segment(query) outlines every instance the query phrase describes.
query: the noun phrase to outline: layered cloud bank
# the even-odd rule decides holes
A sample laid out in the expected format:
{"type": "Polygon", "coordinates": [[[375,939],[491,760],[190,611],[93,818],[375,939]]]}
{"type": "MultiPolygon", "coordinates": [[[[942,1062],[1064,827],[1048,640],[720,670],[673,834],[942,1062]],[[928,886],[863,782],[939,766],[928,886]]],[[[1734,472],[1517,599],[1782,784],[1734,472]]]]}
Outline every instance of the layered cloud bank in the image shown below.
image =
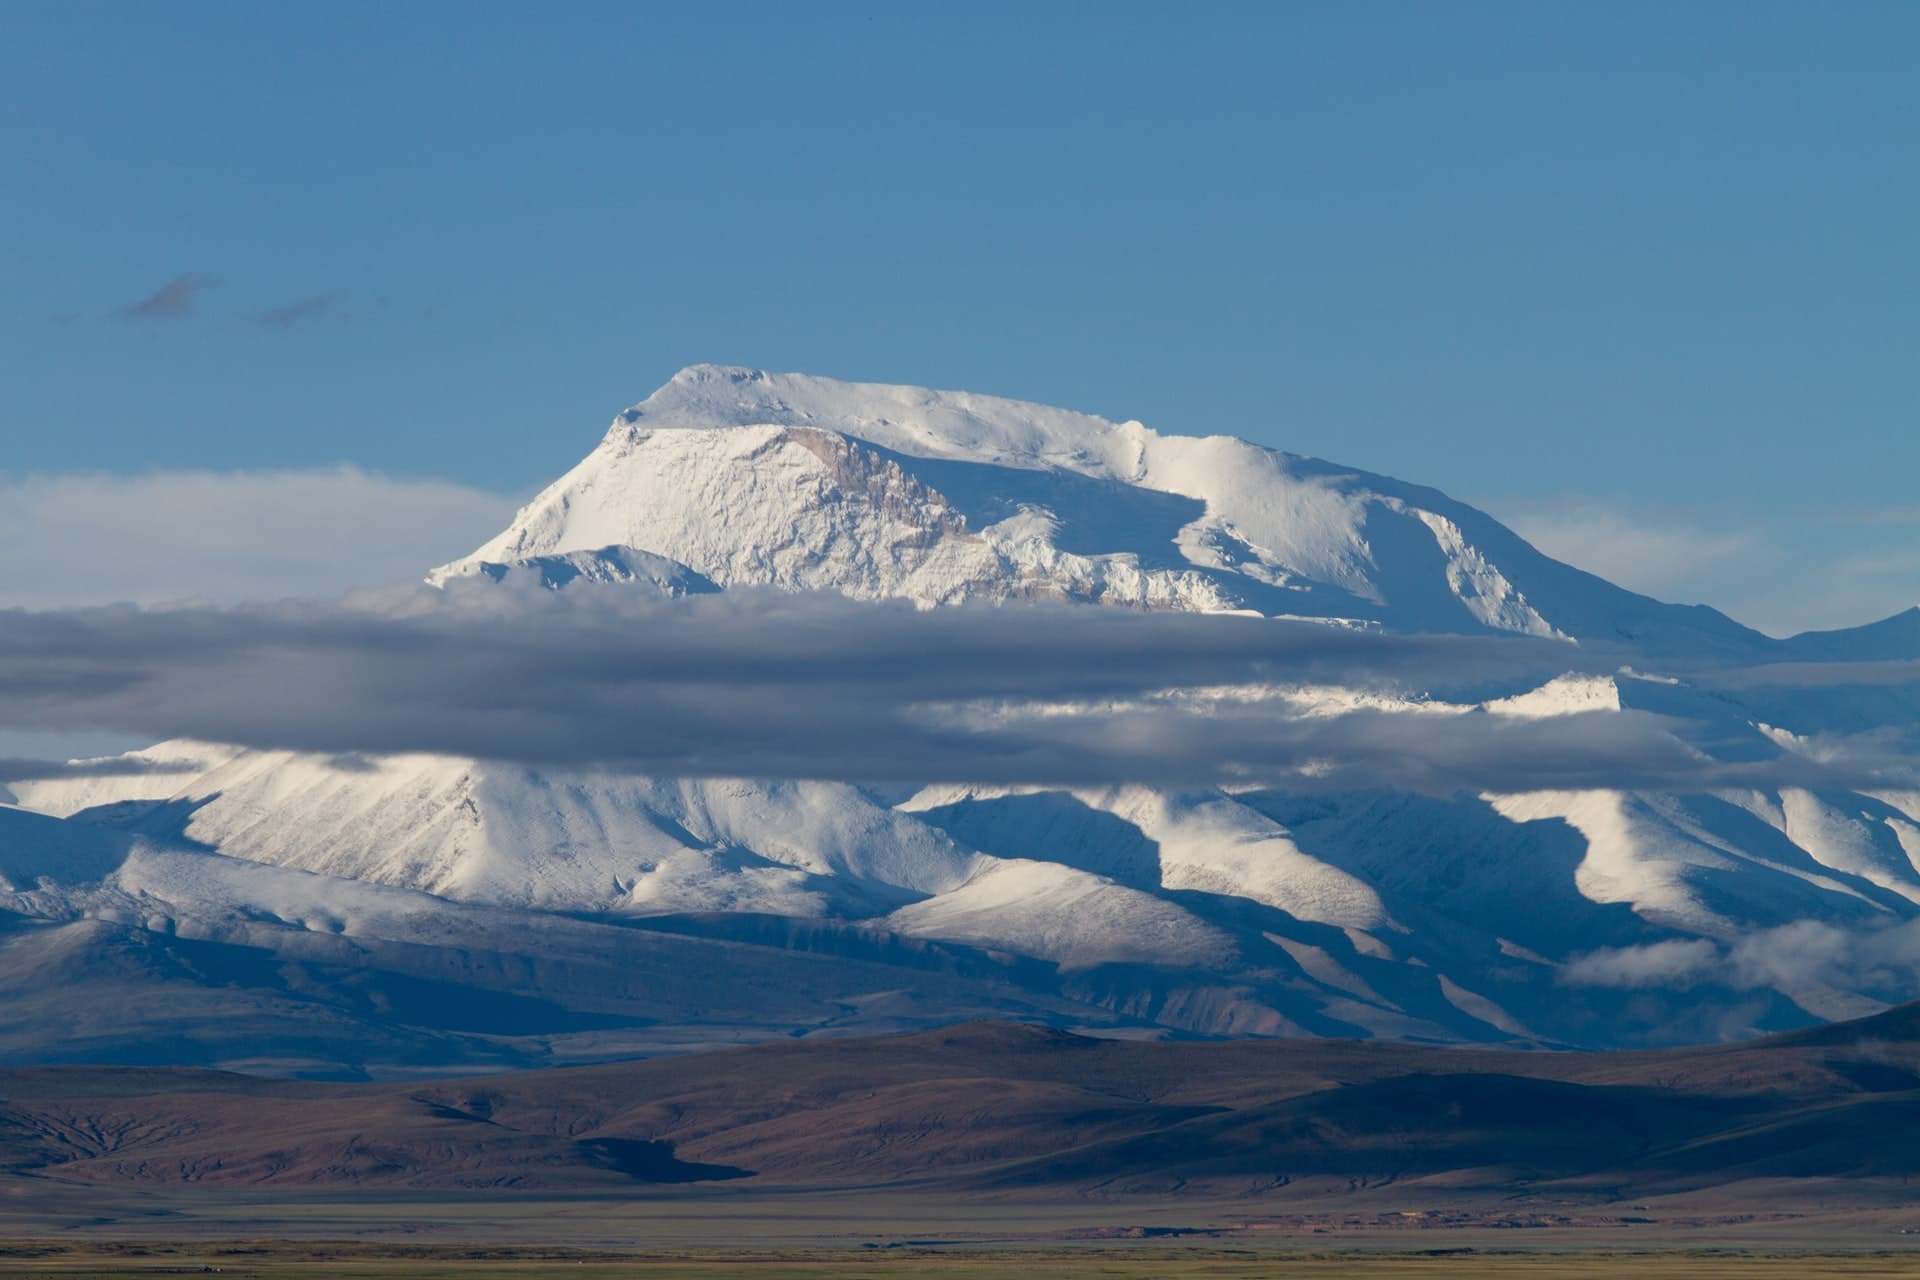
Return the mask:
{"type": "MultiPolygon", "coordinates": [[[[335,754],[427,752],[547,766],[604,767],[675,775],[1033,784],[1277,785],[1452,792],[1753,786],[1912,786],[1919,775],[1897,734],[1752,736],[1756,752],[1707,752],[1726,729],[1675,712],[1508,698],[1571,672],[1608,673],[1612,659],[1562,642],[1503,637],[1409,636],[1274,619],[1142,613],[1085,606],[1020,605],[939,610],[749,590],[662,600],[627,591],[567,592],[473,580],[369,594],[336,604],[0,612],[0,722],[41,730],[99,729],[335,754]]],[[[1692,672],[1689,679],[1722,701],[1736,690],[1917,682],[1912,663],[1789,664],[1692,672]]],[[[46,767],[10,761],[12,777],[47,776],[46,767]]]]}

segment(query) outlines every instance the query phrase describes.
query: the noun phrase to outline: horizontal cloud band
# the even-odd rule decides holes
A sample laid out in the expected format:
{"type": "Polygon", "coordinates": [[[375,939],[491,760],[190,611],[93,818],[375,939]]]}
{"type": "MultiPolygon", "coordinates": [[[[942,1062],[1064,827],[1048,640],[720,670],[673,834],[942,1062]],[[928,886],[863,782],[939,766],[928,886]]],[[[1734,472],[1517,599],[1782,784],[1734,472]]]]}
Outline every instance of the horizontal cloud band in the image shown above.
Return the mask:
{"type": "Polygon", "coordinates": [[[1718,761],[1686,743],[1683,723],[1637,710],[1539,717],[1360,703],[1342,713],[1304,703],[1288,691],[1324,685],[1390,691],[1528,687],[1582,664],[1582,652],[1559,642],[1477,637],[1397,636],[1311,623],[1060,606],[970,607],[927,612],[829,597],[740,592],[675,601],[641,600],[623,592],[551,593],[460,583],[446,593],[422,589],[331,605],[0,613],[0,727],[96,728],[326,753],[432,752],[558,767],[609,767],[662,774],[995,783],[1262,784],[1512,791],[1602,786],[1674,789],[1748,785],[1884,785],[1913,776],[1899,755],[1718,761]]]}

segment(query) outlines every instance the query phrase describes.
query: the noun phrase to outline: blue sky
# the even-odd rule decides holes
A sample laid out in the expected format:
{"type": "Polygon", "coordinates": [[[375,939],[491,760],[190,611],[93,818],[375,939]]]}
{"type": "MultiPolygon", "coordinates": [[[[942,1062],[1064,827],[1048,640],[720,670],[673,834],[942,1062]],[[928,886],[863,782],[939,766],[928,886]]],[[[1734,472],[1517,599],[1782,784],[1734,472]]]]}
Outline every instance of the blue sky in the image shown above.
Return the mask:
{"type": "MultiPolygon", "coordinates": [[[[1920,6],[1909,4],[589,4],[13,4],[0,8],[0,498],[19,511],[114,500],[188,520],[162,472],[307,472],[336,476],[370,510],[436,495],[419,513],[362,520],[390,557],[464,552],[507,504],[577,460],[613,415],[685,364],[708,360],[1023,396],[1191,432],[1226,432],[1432,484],[1493,509],[1550,549],[1648,590],[1716,603],[1773,630],[1861,621],[1920,599],[1920,76],[1920,6]]],[[[72,583],[99,554],[69,568],[37,551],[35,572],[72,583]]]]}

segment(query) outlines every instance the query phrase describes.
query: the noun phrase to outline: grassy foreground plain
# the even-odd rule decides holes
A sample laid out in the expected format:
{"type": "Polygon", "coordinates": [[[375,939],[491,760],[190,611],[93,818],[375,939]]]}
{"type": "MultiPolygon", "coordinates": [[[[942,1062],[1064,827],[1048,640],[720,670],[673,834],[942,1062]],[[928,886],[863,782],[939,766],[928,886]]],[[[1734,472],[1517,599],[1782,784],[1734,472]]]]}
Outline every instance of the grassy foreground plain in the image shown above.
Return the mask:
{"type": "Polygon", "coordinates": [[[512,1280],[552,1277],[641,1276],[654,1280],[889,1280],[899,1277],[933,1277],[942,1280],[1016,1280],[1052,1276],[1108,1280],[1416,1280],[1428,1277],[1511,1277],[1529,1280],[1732,1280],[1736,1278],[1920,1277],[1920,1254],[1784,1254],[1690,1250],[1553,1254],[1489,1252],[1471,1249],[1414,1253],[1258,1253],[1246,1251],[1105,1249],[986,1251],[891,1250],[884,1255],[835,1251],[691,1252],[672,1254],[624,1254],[563,1250],[516,1250],[235,1242],[219,1245],[21,1243],[0,1245],[0,1276],[86,1278],[202,1274],[269,1280],[341,1276],[363,1280],[437,1280],[476,1276],[512,1280]]]}

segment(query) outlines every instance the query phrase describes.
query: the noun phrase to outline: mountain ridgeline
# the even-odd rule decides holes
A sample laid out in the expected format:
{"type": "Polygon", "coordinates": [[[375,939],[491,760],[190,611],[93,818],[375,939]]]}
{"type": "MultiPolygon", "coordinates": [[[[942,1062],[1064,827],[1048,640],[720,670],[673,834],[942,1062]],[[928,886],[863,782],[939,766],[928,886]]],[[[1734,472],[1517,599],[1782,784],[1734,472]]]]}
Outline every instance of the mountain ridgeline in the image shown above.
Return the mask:
{"type": "MultiPolygon", "coordinates": [[[[178,740],[136,754],[137,771],[18,783],[0,817],[0,1062],[185,1063],[334,1078],[578,1063],[783,1037],[910,1030],[987,1017],[1133,1036],[1313,1036],[1615,1048],[1736,1039],[1873,1013],[1912,996],[1920,948],[1920,794],[1772,788],[1691,792],[1604,789],[1475,794],[1002,786],[941,782],[886,792],[849,783],[562,772],[445,756],[323,757],[178,740]]],[[[1617,675],[1573,675],[1452,707],[1461,714],[1532,716],[1645,710],[1712,722],[1714,751],[1737,760],[1779,758],[1828,733],[1898,729],[1916,720],[1914,692],[1704,688],[1694,675],[1721,666],[1920,659],[1920,611],[1860,629],[1772,640],[1709,608],[1652,601],[1543,555],[1490,517],[1432,490],[1223,437],[1197,438],[991,397],[700,365],[617,417],[600,444],[481,548],[428,578],[673,597],[754,588],[944,605],[1057,600],[1137,609],[1251,613],[1408,633],[1515,634],[1622,657],[1617,675]]],[[[1398,709],[1431,714],[1435,692],[1412,689],[1398,709]]],[[[1347,695],[1302,688],[1302,715],[1347,695]]]]}

